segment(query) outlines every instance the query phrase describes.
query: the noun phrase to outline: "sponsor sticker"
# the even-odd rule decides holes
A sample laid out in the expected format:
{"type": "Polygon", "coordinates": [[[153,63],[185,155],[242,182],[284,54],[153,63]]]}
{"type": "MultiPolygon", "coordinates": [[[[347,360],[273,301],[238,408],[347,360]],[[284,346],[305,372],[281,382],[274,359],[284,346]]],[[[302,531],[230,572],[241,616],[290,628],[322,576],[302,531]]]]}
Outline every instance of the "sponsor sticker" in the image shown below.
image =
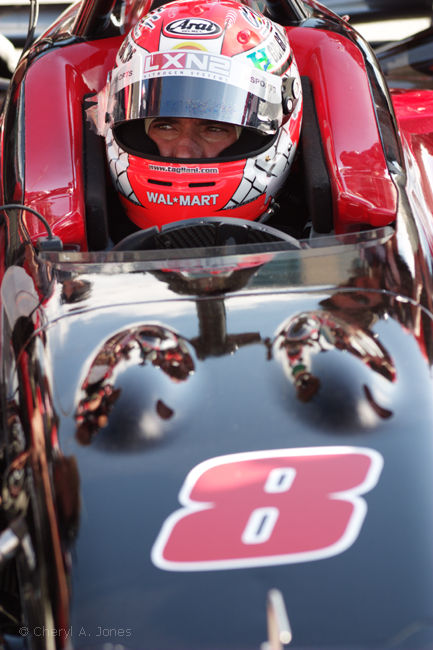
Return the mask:
{"type": "Polygon", "coordinates": [[[179,174],[195,174],[199,173],[212,174],[219,174],[219,168],[207,167],[191,167],[181,166],[159,165],[149,164],[149,170],[153,171],[162,172],[167,172],[179,174]]]}
{"type": "Polygon", "coordinates": [[[222,33],[221,27],[215,22],[202,18],[182,18],[171,22],[164,27],[163,31],[165,35],[182,37],[189,36],[193,36],[196,38],[206,38],[218,36],[222,33]]]}
{"type": "Polygon", "coordinates": [[[157,567],[170,571],[202,571],[279,565],[320,560],[338,555],[351,547],[358,537],[367,513],[367,505],[362,495],[376,487],[383,465],[383,457],[375,450],[361,447],[336,446],[329,447],[271,450],[241,453],[209,459],[195,467],[188,475],[178,495],[182,508],[171,514],[165,521],[151,551],[151,559],[157,567]]]}
{"type": "Polygon", "coordinates": [[[237,18],[237,12],[233,10],[229,10],[226,15],[225,23],[227,27],[227,29],[231,29],[235,23],[237,18]]]}
{"type": "Polygon", "coordinates": [[[153,30],[155,27],[155,23],[161,19],[160,13],[161,13],[164,7],[159,7],[154,11],[148,14],[138,22],[133,31],[134,38],[137,39],[139,38],[144,29],[153,30]]]}
{"type": "Polygon", "coordinates": [[[259,31],[263,35],[268,32],[271,28],[271,24],[269,20],[253,11],[253,10],[245,6],[241,6],[241,11],[244,17],[250,25],[259,31]]]}
{"type": "Polygon", "coordinates": [[[163,204],[165,205],[192,206],[209,206],[216,205],[219,194],[201,195],[176,195],[147,191],[147,196],[149,203],[163,204]]]}
{"type": "Polygon", "coordinates": [[[180,51],[160,52],[141,57],[136,57],[114,71],[111,87],[111,96],[127,86],[140,80],[168,76],[180,76],[199,77],[217,81],[237,87],[251,93],[268,102],[276,104],[281,104],[281,78],[267,73],[265,69],[266,65],[258,62],[257,69],[253,69],[248,65],[221,55],[212,54],[207,52],[180,51]]]}
{"type": "Polygon", "coordinates": [[[119,49],[118,56],[119,60],[124,64],[129,62],[132,58],[136,51],[136,48],[131,40],[129,36],[123,41],[121,48],[119,49]]]}
{"type": "Polygon", "coordinates": [[[273,62],[265,48],[261,48],[250,53],[247,57],[253,64],[256,68],[260,70],[267,71],[271,67],[273,62]]]}
{"type": "Polygon", "coordinates": [[[217,55],[204,52],[186,51],[156,53],[146,56],[144,60],[144,74],[151,72],[155,73],[167,71],[193,71],[207,72],[228,77],[230,76],[231,68],[231,60],[227,57],[217,55]]]}
{"type": "Polygon", "coordinates": [[[168,17],[172,19],[176,17],[179,12],[179,5],[172,4],[174,5],[170,5],[168,9],[168,17]]]}
{"type": "Polygon", "coordinates": [[[257,69],[269,72],[281,66],[283,62],[287,60],[290,53],[289,45],[284,41],[278,33],[279,32],[274,31],[273,36],[267,40],[263,46],[252,51],[246,57],[257,69]]]}
{"type": "Polygon", "coordinates": [[[110,85],[110,95],[111,97],[124,88],[136,82],[140,81],[141,75],[141,57],[135,57],[125,63],[114,70],[110,85]]]}

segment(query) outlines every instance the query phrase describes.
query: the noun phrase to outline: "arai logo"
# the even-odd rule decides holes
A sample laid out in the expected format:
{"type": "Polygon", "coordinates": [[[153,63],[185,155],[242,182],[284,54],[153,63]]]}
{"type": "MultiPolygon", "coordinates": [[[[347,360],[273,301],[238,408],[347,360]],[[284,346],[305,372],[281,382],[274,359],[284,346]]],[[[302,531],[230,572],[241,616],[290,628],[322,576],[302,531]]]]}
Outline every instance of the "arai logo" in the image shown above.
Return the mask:
{"type": "Polygon", "coordinates": [[[198,19],[186,18],[176,20],[170,23],[165,27],[165,31],[169,34],[173,35],[186,36],[206,37],[219,35],[222,31],[221,27],[217,24],[211,21],[204,19],[198,19]]]}

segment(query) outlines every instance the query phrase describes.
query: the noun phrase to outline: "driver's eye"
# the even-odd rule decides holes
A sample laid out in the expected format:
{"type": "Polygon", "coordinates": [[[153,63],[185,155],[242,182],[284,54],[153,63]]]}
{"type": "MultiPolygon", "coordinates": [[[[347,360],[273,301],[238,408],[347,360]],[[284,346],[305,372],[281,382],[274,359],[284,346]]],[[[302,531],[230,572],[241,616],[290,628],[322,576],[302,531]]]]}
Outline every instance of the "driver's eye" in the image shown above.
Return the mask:
{"type": "Polygon", "coordinates": [[[369,305],[370,303],[368,295],[364,293],[351,293],[350,296],[354,302],[358,303],[362,305],[369,305]]]}
{"type": "Polygon", "coordinates": [[[219,125],[209,125],[206,129],[207,132],[213,135],[218,135],[224,136],[228,134],[229,130],[226,128],[222,127],[219,125]]]}
{"type": "Polygon", "coordinates": [[[173,125],[170,123],[158,123],[154,125],[154,128],[161,130],[168,130],[173,128],[173,125]]]}

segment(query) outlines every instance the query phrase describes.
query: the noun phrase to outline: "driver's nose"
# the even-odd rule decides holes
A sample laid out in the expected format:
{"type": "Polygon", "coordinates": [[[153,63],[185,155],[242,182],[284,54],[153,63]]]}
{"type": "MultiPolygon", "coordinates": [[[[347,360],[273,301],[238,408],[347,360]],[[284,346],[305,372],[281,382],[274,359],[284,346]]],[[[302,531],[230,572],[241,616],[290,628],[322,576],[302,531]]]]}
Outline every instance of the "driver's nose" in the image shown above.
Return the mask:
{"type": "Polygon", "coordinates": [[[200,143],[200,137],[197,132],[197,128],[191,120],[186,120],[182,125],[181,131],[176,141],[175,146],[174,157],[179,158],[202,158],[204,153],[203,147],[200,143]]]}

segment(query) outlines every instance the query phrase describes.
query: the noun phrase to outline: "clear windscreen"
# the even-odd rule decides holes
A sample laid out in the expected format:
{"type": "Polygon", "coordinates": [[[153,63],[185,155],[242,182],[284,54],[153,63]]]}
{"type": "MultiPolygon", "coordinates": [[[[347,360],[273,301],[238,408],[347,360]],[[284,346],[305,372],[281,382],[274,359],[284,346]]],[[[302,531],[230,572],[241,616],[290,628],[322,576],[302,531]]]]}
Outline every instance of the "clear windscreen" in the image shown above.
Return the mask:
{"type": "MultiPolygon", "coordinates": [[[[231,258],[242,256],[259,256],[263,262],[276,257],[283,259],[294,259],[296,269],[305,264],[311,259],[317,269],[322,267],[316,260],[322,256],[345,255],[358,257],[364,255],[365,249],[384,245],[395,234],[394,227],[387,227],[342,235],[329,234],[299,241],[299,248],[288,241],[200,248],[181,248],[170,250],[159,250],[80,252],[71,251],[57,252],[40,252],[38,257],[55,266],[60,265],[72,270],[79,264],[91,267],[93,272],[111,273],[110,268],[117,268],[117,264],[125,264],[129,273],[136,268],[146,267],[165,268],[169,260],[176,260],[178,264],[183,263],[187,266],[213,268],[224,267],[232,263],[231,258]]],[[[296,275],[301,285],[305,282],[304,273],[296,275]]],[[[347,262],[347,268],[352,268],[352,262],[347,262]]]]}

